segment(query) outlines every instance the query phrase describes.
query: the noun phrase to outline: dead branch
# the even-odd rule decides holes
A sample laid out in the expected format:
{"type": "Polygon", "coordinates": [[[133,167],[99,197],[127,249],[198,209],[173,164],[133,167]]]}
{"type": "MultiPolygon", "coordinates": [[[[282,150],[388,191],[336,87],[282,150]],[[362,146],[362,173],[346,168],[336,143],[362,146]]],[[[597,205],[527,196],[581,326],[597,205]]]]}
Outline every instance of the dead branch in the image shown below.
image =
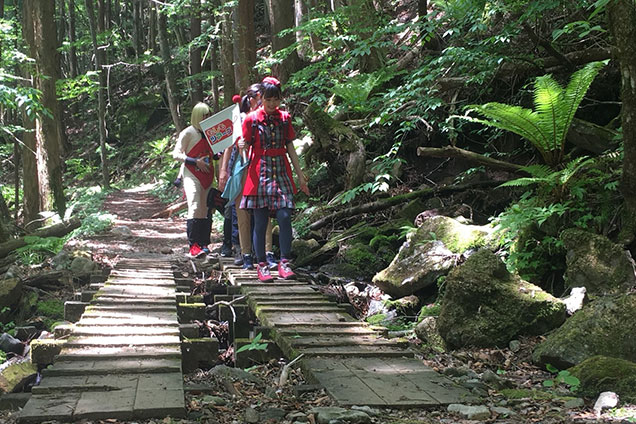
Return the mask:
{"type": "MultiPolygon", "coordinates": [[[[31,235],[41,237],[61,237],[67,234],[81,225],[80,220],[76,217],[74,217],[69,220],[50,226],[39,229],[28,235],[31,235]]],[[[4,243],[0,244],[0,258],[7,256],[10,253],[19,248],[28,245],[22,236],[21,238],[10,240],[4,243]]]]}
{"type": "Polygon", "coordinates": [[[361,214],[379,211],[418,198],[424,199],[439,196],[443,196],[472,189],[492,188],[503,183],[505,181],[484,181],[470,184],[429,188],[387,198],[337,211],[312,223],[309,227],[312,231],[320,229],[336,220],[361,214]]]}
{"type": "Polygon", "coordinates": [[[174,214],[186,208],[187,206],[187,201],[182,201],[177,203],[170,206],[163,210],[158,212],[151,216],[151,218],[155,219],[156,218],[168,218],[172,216],[174,214]]]}
{"type": "Polygon", "coordinates": [[[491,168],[503,170],[515,173],[524,172],[521,165],[519,165],[499,160],[466,150],[451,146],[446,146],[441,148],[423,147],[418,147],[417,152],[418,156],[434,157],[439,158],[457,157],[466,159],[491,168]]]}

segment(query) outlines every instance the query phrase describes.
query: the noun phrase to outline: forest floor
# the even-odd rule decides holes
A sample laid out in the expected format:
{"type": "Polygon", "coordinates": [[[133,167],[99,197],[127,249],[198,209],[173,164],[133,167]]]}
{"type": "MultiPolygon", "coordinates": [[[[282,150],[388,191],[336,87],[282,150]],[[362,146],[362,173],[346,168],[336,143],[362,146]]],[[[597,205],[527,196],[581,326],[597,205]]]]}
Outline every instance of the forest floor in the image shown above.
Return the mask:
{"type": "MultiPolygon", "coordinates": [[[[561,423],[636,422],[636,409],[619,403],[619,409],[603,411],[602,417],[597,418],[592,410],[594,399],[584,399],[582,406],[566,407],[567,398],[577,397],[566,389],[546,391],[541,384],[552,376],[532,365],[530,359],[532,348],[539,340],[535,339],[521,339],[520,348],[514,352],[508,349],[482,349],[460,350],[444,353],[427,351],[414,341],[414,348],[420,350],[423,363],[446,375],[451,368],[457,374],[480,375],[489,369],[499,376],[501,385],[509,389],[507,398],[500,389],[484,385],[481,406],[506,408],[510,415],[492,413],[490,418],[479,421],[464,419],[444,408],[430,409],[376,409],[369,421],[353,421],[383,424],[447,423],[561,423]]],[[[198,370],[183,377],[186,387],[197,386],[195,390],[186,390],[187,418],[138,420],[133,423],[145,424],[208,423],[229,424],[249,422],[258,423],[292,423],[290,419],[263,418],[263,413],[275,416],[295,414],[297,422],[317,423],[311,409],[320,406],[335,406],[333,400],[322,390],[301,393],[298,389],[305,383],[300,370],[292,370],[287,384],[277,390],[277,385],[285,360],[273,361],[250,369],[250,373],[258,378],[254,381],[242,379],[228,381],[219,377],[211,370],[198,370]]],[[[151,219],[152,215],[166,207],[148,192],[148,188],[142,188],[117,192],[107,198],[103,208],[115,216],[115,230],[76,242],[73,247],[91,251],[95,260],[105,265],[114,266],[120,258],[165,255],[166,260],[178,259],[180,263],[188,264],[183,259],[186,253],[185,220],[179,217],[151,219]]],[[[0,412],[0,423],[16,424],[19,413],[0,412]]],[[[216,243],[210,247],[214,253],[220,247],[221,235],[213,230],[212,238],[216,243]]],[[[80,421],[84,423],[130,423],[134,421],[104,420],[80,421]]]]}

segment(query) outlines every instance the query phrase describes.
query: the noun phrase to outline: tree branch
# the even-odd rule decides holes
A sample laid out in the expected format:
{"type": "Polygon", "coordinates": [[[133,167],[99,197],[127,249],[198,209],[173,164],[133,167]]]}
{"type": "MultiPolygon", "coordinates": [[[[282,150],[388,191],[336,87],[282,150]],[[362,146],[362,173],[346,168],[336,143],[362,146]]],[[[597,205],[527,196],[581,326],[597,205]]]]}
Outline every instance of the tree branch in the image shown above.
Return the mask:
{"type": "Polygon", "coordinates": [[[332,222],[336,220],[364,213],[376,212],[417,198],[423,199],[438,196],[447,195],[472,189],[491,188],[500,185],[504,181],[484,181],[470,184],[429,188],[387,198],[337,211],[312,223],[309,227],[311,231],[320,229],[332,222]]]}
{"type": "Polygon", "coordinates": [[[439,158],[458,157],[466,159],[473,162],[493,168],[507,171],[515,173],[524,172],[521,165],[511,163],[499,160],[466,150],[451,146],[447,146],[442,148],[422,147],[418,147],[417,152],[418,156],[435,157],[439,158]]]}

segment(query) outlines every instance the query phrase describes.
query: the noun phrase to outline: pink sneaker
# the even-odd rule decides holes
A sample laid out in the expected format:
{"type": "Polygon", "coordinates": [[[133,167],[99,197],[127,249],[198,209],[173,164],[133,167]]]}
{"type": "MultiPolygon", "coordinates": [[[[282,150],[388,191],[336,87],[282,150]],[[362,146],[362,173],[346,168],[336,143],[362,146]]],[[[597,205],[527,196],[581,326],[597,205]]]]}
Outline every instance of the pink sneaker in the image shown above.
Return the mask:
{"type": "Polygon", "coordinates": [[[278,272],[279,278],[287,280],[291,279],[295,279],[296,277],[295,273],[291,270],[289,263],[286,259],[283,259],[279,262],[278,267],[278,272]]]}
{"type": "Polygon", "coordinates": [[[197,258],[206,254],[204,250],[200,247],[198,243],[193,243],[189,251],[190,256],[194,258],[197,258]]]}
{"type": "Polygon", "coordinates": [[[260,262],[257,266],[257,273],[258,277],[261,282],[269,282],[273,280],[273,278],[267,265],[265,262],[260,262]]]}

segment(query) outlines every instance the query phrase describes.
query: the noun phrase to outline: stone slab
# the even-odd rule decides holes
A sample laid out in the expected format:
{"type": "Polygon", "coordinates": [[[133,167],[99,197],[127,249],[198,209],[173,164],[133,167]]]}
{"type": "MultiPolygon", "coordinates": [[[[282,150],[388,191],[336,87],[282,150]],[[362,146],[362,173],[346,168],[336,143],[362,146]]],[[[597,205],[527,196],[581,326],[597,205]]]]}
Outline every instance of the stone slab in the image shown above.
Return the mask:
{"type": "Polygon", "coordinates": [[[303,361],[303,369],[310,377],[323,385],[328,393],[342,405],[362,405],[396,407],[435,407],[448,404],[475,401],[466,388],[457,385],[447,378],[426,367],[418,359],[396,358],[353,358],[338,360],[319,358],[311,358],[303,361]]]}
{"type": "Polygon", "coordinates": [[[67,345],[57,358],[59,360],[83,359],[98,360],[109,360],[114,357],[123,359],[138,358],[181,358],[181,352],[180,345],[175,344],[171,346],[155,346],[151,345],[143,346],[114,346],[106,347],[102,346],[82,347],[71,348],[67,345]]]}
{"type": "Polygon", "coordinates": [[[20,423],[39,423],[45,420],[58,420],[64,422],[71,422],[72,416],[80,397],[80,393],[67,393],[61,394],[54,394],[39,396],[32,396],[24,407],[20,413],[19,420],[20,423]]]}
{"type": "Polygon", "coordinates": [[[73,419],[95,419],[106,418],[124,420],[134,418],[133,411],[136,393],[136,388],[123,389],[110,391],[82,392],[73,415],[73,419]]]}
{"type": "Polygon", "coordinates": [[[162,336],[106,336],[84,337],[71,338],[67,343],[66,347],[93,346],[125,346],[134,345],[138,346],[151,345],[178,345],[180,342],[178,335],[173,336],[167,335],[162,336]]]}
{"type": "Polygon", "coordinates": [[[181,361],[178,359],[149,359],[145,358],[135,359],[125,359],[119,358],[108,360],[84,360],[58,361],[51,367],[43,370],[43,376],[70,376],[74,375],[135,374],[146,373],[151,374],[169,372],[181,372],[181,361]]]}

